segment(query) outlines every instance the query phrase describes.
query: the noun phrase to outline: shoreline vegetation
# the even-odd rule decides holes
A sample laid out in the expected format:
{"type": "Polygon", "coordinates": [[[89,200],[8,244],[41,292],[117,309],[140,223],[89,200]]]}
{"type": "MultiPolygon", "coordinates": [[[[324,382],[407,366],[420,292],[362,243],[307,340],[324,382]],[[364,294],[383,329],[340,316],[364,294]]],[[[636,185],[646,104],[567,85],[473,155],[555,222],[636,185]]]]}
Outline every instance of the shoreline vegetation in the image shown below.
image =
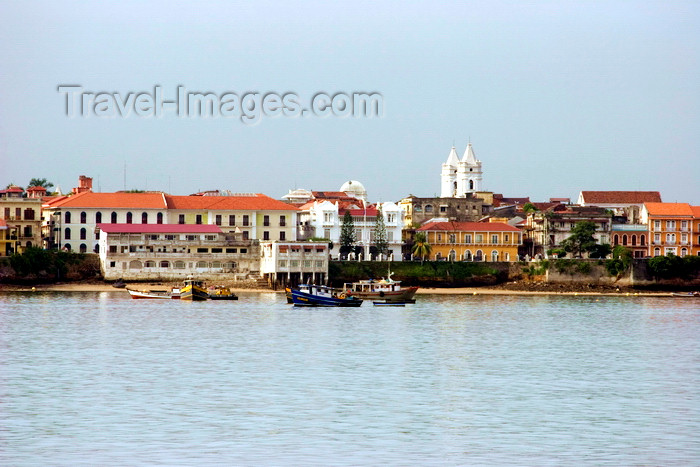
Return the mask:
{"type": "MultiPolygon", "coordinates": [[[[491,286],[465,287],[422,287],[418,289],[417,295],[433,294],[440,295],[554,295],[593,296],[634,296],[657,297],[672,297],[673,291],[643,290],[625,287],[595,286],[580,284],[554,284],[520,281],[514,281],[491,286]]],[[[122,291],[126,294],[126,289],[114,288],[111,283],[98,280],[88,280],[43,284],[16,284],[0,283],[0,293],[23,292],[117,292],[122,291]]],[[[224,283],[216,285],[227,285],[234,293],[283,293],[285,290],[276,290],[261,288],[253,281],[224,283]]],[[[134,290],[160,289],[180,286],[181,282],[136,282],[127,284],[127,288],[134,290]]]]}

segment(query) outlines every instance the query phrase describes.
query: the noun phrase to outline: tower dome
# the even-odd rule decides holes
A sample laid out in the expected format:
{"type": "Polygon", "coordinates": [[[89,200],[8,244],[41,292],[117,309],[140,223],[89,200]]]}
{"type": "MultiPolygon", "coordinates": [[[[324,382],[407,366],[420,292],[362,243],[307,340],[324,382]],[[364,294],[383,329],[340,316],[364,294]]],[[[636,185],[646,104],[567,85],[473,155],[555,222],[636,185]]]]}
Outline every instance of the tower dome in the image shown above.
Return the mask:
{"type": "Polygon", "coordinates": [[[367,193],[365,188],[361,182],[353,180],[351,180],[344,183],[341,187],[339,191],[343,192],[350,196],[366,201],[367,193]]]}

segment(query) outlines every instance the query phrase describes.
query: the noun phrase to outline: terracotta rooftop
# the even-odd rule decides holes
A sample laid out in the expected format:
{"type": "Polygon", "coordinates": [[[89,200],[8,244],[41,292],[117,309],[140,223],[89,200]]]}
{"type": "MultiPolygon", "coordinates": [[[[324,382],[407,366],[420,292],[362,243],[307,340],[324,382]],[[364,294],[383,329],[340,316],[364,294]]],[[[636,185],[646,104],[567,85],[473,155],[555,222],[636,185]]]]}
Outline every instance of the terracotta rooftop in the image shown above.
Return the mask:
{"type": "Polygon", "coordinates": [[[100,230],[110,233],[223,233],[218,226],[210,224],[109,224],[98,224],[100,230]]]}
{"type": "Polygon", "coordinates": [[[165,195],[168,209],[191,210],[274,210],[297,211],[298,207],[270,197],[263,194],[256,194],[253,196],[177,196],[165,195]]]}
{"type": "Polygon", "coordinates": [[[640,204],[648,202],[661,202],[661,194],[657,191],[581,191],[584,203],[589,204],[640,204]]]}
{"type": "Polygon", "coordinates": [[[74,195],[58,197],[46,201],[49,207],[62,208],[116,208],[139,209],[166,209],[166,205],[163,193],[126,193],[122,192],[110,193],[104,193],[85,192],[74,195]]]}
{"type": "Polygon", "coordinates": [[[692,217],[694,213],[692,207],[687,203],[644,203],[645,206],[650,215],[657,216],[685,216],[692,217]]]}
{"type": "Polygon", "coordinates": [[[506,223],[490,222],[431,222],[418,228],[417,231],[461,231],[486,231],[490,232],[495,231],[513,231],[518,232],[521,230],[506,223]]]}

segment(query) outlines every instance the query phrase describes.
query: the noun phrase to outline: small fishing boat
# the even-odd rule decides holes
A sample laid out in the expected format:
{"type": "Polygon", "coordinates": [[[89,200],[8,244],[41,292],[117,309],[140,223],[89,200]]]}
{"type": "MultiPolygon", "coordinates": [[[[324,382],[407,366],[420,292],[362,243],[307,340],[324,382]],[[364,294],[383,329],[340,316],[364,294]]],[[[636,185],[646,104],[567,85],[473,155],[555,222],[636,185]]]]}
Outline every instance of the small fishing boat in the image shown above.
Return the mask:
{"type": "Polygon", "coordinates": [[[418,289],[418,286],[402,287],[400,281],[395,281],[390,277],[394,274],[389,272],[387,279],[375,280],[361,280],[357,282],[349,283],[344,284],[344,289],[350,291],[353,295],[366,300],[372,300],[391,301],[409,303],[415,303],[414,295],[418,289]]]}
{"type": "Polygon", "coordinates": [[[328,286],[309,284],[304,284],[295,289],[290,289],[294,306],[312,306],[335,307],[358,307],[362,305],[363,300],[340,289],[336,289],[328,286]]]}
{"type": "Polygon", "coordinates": [[[127,292],[128,291],[132,299],[169,299],[173,298],[171,292],[164,290],[153,290],[139,291],[126,288],[127,292]]]}
{"type": "Polygon", "coordinates": [[[208,299],[209,295],[207,291],[204,287],[204,283],[200,280],[196,280],[189,276],[184,282],[183,286],[180,290],[180,299],[182,300],[203,301],[208,299]]]}
{"type": "Polygon", "coordinates": [[[209,288],[208,294],[210,299],[215,300],[238,300],[238,296],[234,293],[227,287],[223,286],[215,286],[209,288]]]}
{"type": "Polygon", "coordinates": [[[685,293],[671,293],[671,295],[675,297],[690,298],[700,298],[700,292],[687,292],[685,293]]]}

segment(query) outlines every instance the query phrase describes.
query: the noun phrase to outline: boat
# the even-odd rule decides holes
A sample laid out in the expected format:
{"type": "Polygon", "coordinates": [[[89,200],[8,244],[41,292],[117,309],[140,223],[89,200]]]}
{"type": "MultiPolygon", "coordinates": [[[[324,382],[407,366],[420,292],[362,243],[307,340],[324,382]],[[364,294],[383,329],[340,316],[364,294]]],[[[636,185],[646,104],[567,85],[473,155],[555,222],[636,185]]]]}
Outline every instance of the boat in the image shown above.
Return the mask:
{"type": "Polygon", "coordinates": [[[406,287],[402,287],[400,281],[394,281],[391,277],[394,273],[389,273],[387,279],[375,280],[371,279],[367,280],[361,280],[357,282],[349,283],[344,283],[344,289],[353,295],[366,300],[375,300],[411,303],[415,303],[414,297],[418,288],[417,286],[406,287]]]}
{"type": "Polygon", "coordinates": [[[200,280],[196,280],[190,277],[189,277],[184,281],[184,285],[180,289],[180,299],[182,300],[203,301],[208,299],[209,295],[204,287],[204,283],[200,280]]]}
{"type": "Polygon", "coordinates": [[[671,295],[675,297],[692,298],[700,298],[700,292],[688,292],[686,293],[671,293],[671,295]]]}
{"type": "Polygon", "coordinates": [[[238,296],[234,293],[227,287],[223,286],[215,286],[209,288],[208,294],[210,299],[215,300],[238,300],[238,296]]]}
{"type": "Polygon", "coordinates": [[[132,299],[173,299],[172,293],[165,290],[153,290],[139,291],[126,288],[127,292],[128,291],[132,299]]]}
{"type": "Polygon", "coordinates": [[[295,288],[290,289],[293,303],[296,306],[313,306],[336,307],[358,307],[362,305],[363,300],[340,289],[333,288],[328,286],[311,284],[305,284],[295,288]]]}

